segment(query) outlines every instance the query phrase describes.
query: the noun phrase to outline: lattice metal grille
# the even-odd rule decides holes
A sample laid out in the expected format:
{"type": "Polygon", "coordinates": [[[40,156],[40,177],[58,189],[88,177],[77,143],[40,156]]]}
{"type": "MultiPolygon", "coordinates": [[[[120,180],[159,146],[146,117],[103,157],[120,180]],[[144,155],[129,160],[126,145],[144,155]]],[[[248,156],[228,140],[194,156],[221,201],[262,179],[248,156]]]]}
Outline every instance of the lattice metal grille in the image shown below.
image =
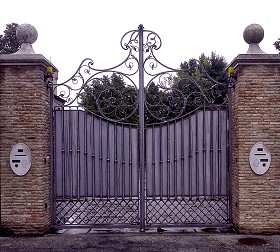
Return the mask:
{"type": "Polygon", "coordinates": [[[214,198],[209,198],[201,197],[199,198],[183,199],[175,198],[155,199],[151,198],[147,199],[146,204],[147,218],[146,216],[147,224],[213,224],[229,224],[228,207],[228,197],[214,198]]]}
{"type": "Polygon", "coordinates": [[[112,224],[125,224],[134,225],[139,223],[138,204],[138,199],[86,199],[82,200],[56,200],[56,217],[55,221],[56,225],[89,225],[112,224]]]}

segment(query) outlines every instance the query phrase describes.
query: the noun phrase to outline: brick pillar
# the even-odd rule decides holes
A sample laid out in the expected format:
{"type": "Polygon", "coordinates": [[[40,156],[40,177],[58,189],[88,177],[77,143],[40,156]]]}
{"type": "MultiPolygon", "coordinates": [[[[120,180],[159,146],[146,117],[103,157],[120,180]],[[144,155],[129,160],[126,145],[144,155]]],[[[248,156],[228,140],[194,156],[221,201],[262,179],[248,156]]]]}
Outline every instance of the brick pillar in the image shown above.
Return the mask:
{"type": "Polygon", "coordinates": [[[232,123],[231,127],[232,149],[231,163],[232,175],[232,205],[233,223],[238,230],[243,233],[272,233],[280,231],[280,55],[262,54],[243,54],[235,58],[231,64],[235,69],[235,73],[237,77],[236,87],[232,90],[232,123]],[[271,154],[271,163],[270,167],[266,173],[262,175],[258,175],[254,173],[250,166],[249,159],[250,150],[256,142],[262,142],[267,146],[271,154]]]}
{"type": "Polygon", "coordinates": [[[47,66],[53,65],[41,55],[37,54],[18,54],[4,55],[0,55],[0,142],[1,208],[1,228],[8,230],[15,234],[21,234],[25,235],[36,234],[43,234],[49,230],[51,223],[51,190],[50,161],[46,161],[45,157],[50,155],[50,91],[44,81],[47,66]],[[29,172],[23,176],[19,176],[14,173],[10,166],[10,152],[13,146],[18,143],[24,143],[30,149],[32,163],[29,172]]]}

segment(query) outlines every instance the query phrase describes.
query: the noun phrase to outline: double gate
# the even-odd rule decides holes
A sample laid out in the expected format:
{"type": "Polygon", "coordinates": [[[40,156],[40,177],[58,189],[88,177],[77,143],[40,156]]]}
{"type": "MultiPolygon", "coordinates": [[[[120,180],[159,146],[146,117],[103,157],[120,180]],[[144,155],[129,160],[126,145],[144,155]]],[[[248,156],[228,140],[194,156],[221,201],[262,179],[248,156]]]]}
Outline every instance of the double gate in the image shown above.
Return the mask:
{"type": "Polygon", "coordinates": [[[213,80],[207,73],[199,62],[194,61],[196,74],[192,74],[186,69],[179,70],[170,68],[161,63],[154,55],[154,51],[161,47],[160,37],[154,32],[145,30],[141,24],[138,29],[127,32],[121,40],[121,47],[128,51],[128,55],[123,62],[112,68],[99,70],[94,68],[92,59],[85,59],[71,78],[62,84],[53,84],[54,97],[52,106],[53,160],[53,227],[103,226],[120,226],[124,227],[139,226],[141,231],[150,226],[182,225],[203,226],[218,226],[230,224],[230,194],[229,163],[228,159],[229,143],[228,107],[226,97],[226,85],[213,80]]]}

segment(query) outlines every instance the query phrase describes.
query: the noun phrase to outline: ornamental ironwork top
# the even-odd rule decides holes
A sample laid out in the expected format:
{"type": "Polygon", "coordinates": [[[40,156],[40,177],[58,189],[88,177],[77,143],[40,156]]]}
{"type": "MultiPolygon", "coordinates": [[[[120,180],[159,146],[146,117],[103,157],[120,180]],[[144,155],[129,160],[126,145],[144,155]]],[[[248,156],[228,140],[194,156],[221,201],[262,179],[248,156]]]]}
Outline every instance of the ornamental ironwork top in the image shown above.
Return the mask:
{"type": "Polygon", "coordinates": [[[156,51],[160,49],[162,45],[162,41],[159,35],[155,32],[148,30],[144,30],[144,26],[140,24],[137,29],[126,32],[122,37],[120,43],[123,50],[127,51],[127,55],[123,61],[115,66],[104,69],[99,69],[95,67],[92,59],[88,58],[82,61],[76,72],[65,82],[58,84],[53,84],[54,93],[66,101],[65,106],[77,105],[89,111],[115,121],[136,122],[145,116],[145,122],[164,122],[176,119],[206,106],[211,107],[224,105],[227,101],[227,83],[222,83],[210,77],[206,70],[203,61],[193,59],[190,65],[177,69],[168,66],[160,61],[156,55],[156,51]],[[144,108],[145,113],[140,117],[137,113],[144,113],[140,109],[144,108]]]}

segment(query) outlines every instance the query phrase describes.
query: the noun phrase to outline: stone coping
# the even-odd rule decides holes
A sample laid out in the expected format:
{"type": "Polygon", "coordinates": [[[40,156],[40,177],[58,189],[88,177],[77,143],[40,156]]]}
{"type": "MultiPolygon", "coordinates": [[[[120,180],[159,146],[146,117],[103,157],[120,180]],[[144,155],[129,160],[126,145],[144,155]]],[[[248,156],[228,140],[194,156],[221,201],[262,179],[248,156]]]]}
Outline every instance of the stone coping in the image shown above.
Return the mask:
{"type": "Polygon", "coordinates": [[[256,65],[254,64],[261,65],[280,65],[280,54],[239,54],[238,56],[234,58],[228,66],[229,67],[236,67],[239,65],[256,65]]]}
{"type": "Polygon", "coordinates": [[[51,66],[53,68],[53,72],[58,72],[58,69],[48,60],[42,55],[40,54],[0,54],[0,66],[3,65],[44,65],[42,66],[47,67],[51,66]]]}

